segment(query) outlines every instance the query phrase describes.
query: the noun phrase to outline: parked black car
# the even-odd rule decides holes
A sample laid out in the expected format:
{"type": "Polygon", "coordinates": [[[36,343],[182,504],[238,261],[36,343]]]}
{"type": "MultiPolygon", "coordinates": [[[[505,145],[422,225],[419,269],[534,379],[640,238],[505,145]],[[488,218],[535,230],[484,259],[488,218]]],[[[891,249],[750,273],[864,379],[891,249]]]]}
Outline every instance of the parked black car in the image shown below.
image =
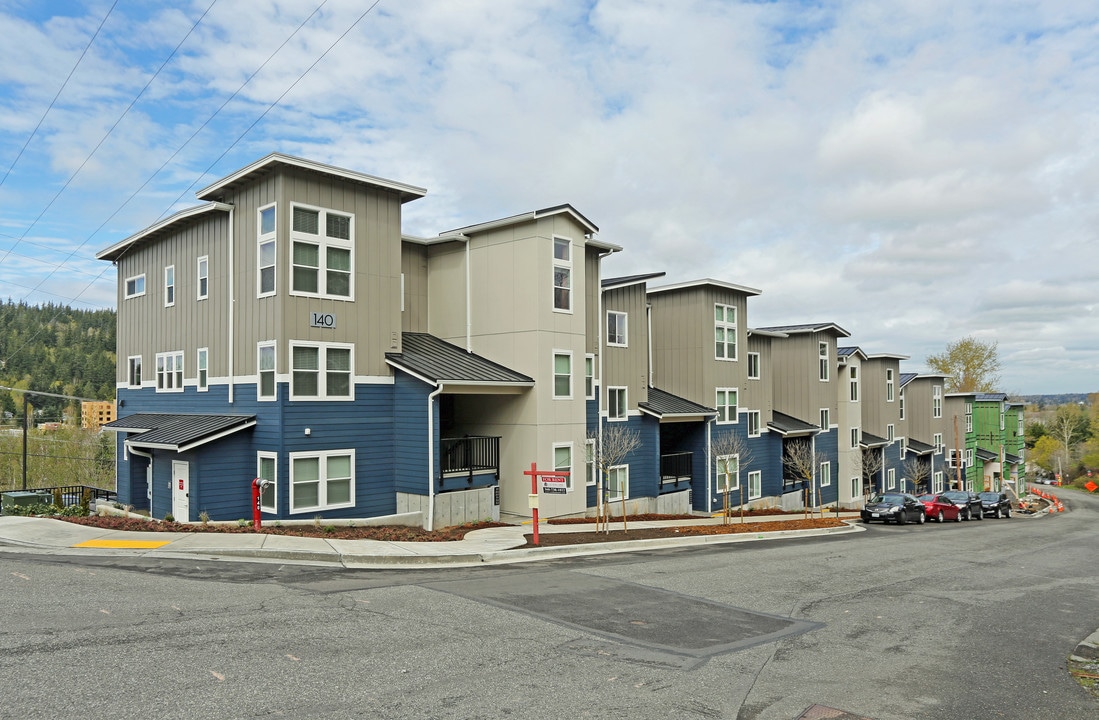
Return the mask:
{"type": "Polygon", "coordinates": [[[965,491],[946,491],[941,495],[958,506],[963,520],[968,520],[972,519],[977,520],[983,519],[983,506],[981,498],[975,492],[965,491]]]}
{"type": "Polygon", "coordinates": [[[994,518],[1010,518],[1012,506],[1011,502],[1005,493],[999,492],[988,491],[977,494],[981,500],[983,514],[992,516],[994,518]]]}
{"type": "Polygon", "coordinates": [[[906,493],[887,493],[872,495],[861,511],[861,521],[867,524],[873,520],[879,520],[885,523],[893,521],[900,525],[912,521],[922,525],[926,518],[924,504],[913,495],[906,493]]]}

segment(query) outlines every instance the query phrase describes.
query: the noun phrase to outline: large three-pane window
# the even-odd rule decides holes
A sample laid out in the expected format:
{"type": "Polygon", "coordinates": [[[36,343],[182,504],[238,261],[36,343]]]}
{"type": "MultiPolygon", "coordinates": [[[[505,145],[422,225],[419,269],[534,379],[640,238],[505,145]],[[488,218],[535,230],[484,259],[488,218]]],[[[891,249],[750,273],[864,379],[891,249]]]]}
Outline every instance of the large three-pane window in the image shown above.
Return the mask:
{"type": "Polygon", "coordinates": [[[352,347],[348,345],[322,344],[296,344],[292,343],[290,347],[291,361],[291,399],[352,399],[352,347]]]}
{"type": "Polygon", "coordinates": [[[737,314],[735,306],[715,304],[715,358],[725,360],[737,360],[737,314]]]}
{"type": "Polygon", "coordinates": [[[353,299],[353,217],[330,210],[294,205],[292,209],[291,241],[292,245],[292,269],[291,294],[347,299],[353,299]]]}
{"type": "Polygon", "coordinates": [[[156,354],[156,387],[158,392],[183,392],[183,384],[184,353],[180,351],[161,353],[156,354]]]}
{"type": "Polygon", "coordinates": [[[722,424],[738,422],[738,390],[734,388],[720,388],[716,390],[716,400],[715,405],[718,413],[717,422],[722,424]]]}
{"type": "Polygon", "coordinates": [[[354,505],[355,463],[355,450],[348,449],[316,452],[290,453],[290,513],[347,507],[354,505]]]}
{"type": "Polygon", "coordinates": [[[276,263],[277,259],[276,222],[276,206],[272,205],[258,210],[257,247],[257,297],[264,297],[273,295],[276,291],[276,263]]]}

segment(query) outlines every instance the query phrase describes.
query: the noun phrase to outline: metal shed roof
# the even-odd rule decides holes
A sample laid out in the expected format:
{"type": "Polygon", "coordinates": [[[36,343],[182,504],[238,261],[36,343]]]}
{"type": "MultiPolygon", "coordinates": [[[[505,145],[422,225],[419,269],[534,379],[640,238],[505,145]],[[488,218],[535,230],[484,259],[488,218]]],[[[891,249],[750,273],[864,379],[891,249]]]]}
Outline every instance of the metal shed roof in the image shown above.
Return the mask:
{"type": "Polygon", "coordinates": [[[673,419],[684,420],[697,418],[699,420],[716,416],[716,410],[677,396],[654,387],[650,387],[648,391],[648,401],[637,404],[640,410],[661,419],[669,420],[673,419]]]}
{"type": "Polygon", "coordinates": [[[402,353],[386,353],[386,360],[388,364],[418,377],[434,385],[449,384],[496,387],[528,387],[534,385],[534,380],[530,377],[429,334],[408,332],[402,335],[402,353]]]}
{"type": "Polygon", "coordinates": [[[135,433],[135,437],[127,438],[127,443],[136,447],[173,450],[177,452],[183,452],[253,426],[257,423],[254,415],[212,414],[137,413],[101,426],[112,431],[135,433]]]}

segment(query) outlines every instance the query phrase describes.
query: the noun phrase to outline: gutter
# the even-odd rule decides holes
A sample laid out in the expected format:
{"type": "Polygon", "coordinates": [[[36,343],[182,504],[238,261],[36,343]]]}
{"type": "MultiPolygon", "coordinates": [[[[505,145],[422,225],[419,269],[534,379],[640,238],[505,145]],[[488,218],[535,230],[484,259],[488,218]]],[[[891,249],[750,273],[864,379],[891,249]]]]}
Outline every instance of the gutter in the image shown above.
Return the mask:
{"type": "Polygon", "coordinates": [[[228,306],[227,310],[228,316],[228,404],[234,404],[234,360],[235,330],[234,326],[235,310],[234,257],[235,249],[234,237],[235,205],[225,206],[229,214],[228,245],[228,306]]]}
{"type": "Polygon", "coordinates": [[[435,447],[434,438],[434,400],[443,390],[443,385],[439,384],[429,395],[427,401],[428,425],[428,487],[429,491],[427,528],[428,532],[433,531],[435,494],[434,485],[434,451],[435,447]]]}
{"type": "Polygon", "coordinates": [[[124,442],[124,447],[129,454],[147,458],[150,461],[147,469],[147,497],[149,501],[149,507],[150,515],[153,515],[153,454],[150,452],[145,452],[137,449],[130,445],[129,440],[124,442]]]}

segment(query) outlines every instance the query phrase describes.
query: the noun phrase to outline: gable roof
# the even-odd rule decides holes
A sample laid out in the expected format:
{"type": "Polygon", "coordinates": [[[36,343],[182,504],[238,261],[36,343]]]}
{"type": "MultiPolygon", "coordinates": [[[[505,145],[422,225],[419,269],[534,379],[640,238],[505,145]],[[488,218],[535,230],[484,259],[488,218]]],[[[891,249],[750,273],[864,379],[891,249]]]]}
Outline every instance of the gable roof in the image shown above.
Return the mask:
{"type": "Polygon", "coordinates": [[[203,200],[215,200],[227,190],[234,190],[244,185],[249,184],[279,169],[289,167],[308,171],[351,182],[394,191],[399,195],[401,203],[417,199],[427,194],[426,189],[306,159],[279,153],[272,153],[218,180],[209,186],[197,192],[196,196],[203,200]]]}
{"type": "Polygon", "coordinates": [[[759,329],[768,331],[785,333],[789,335],[822,332],[832,332],[839,337],[850,337],[850,333],[834,323],[812,323],[806,324],[764,327],[759,329]]]}
{"type": "MultiPolygon", "coordinates": [[[[565,214],[570,216],[589,233],[594,234],[599,231],[597,226],[568,204],[556,206],[519,214],[495,220],[467,226],[440,233],[440,236],[466,234],[473,234],[511,225],[530,222],[557,214],[565,214]]],[[[601,243],[589,238],[588,243],[614,251],[619,251],[623,248],[607,243],[601,243]]]]}
{"type": "Polygon", "coordinates": [[[218,414],[136,413],[103,425],[103,429],[136,434],[125,441],[130,445],[137,447],[172,450],[178,453],[186,451],[256,425],[255,415],[218,414]]]}
{"type": "Polygon", "coordinates": [[[899,377],[900,381],[900,387],[903,388],[918,377],[919,377],[919,373],[908,373],[902,372],[899,377]]]}
{"type": "Polygon", "coordinates": [[[975,401],[994,402],[1001,402],[1006,401],[1008,396],[1003,393],[994,393],[976,393],[975,401]]]}
{"type": "Polygon", "coordinates": [[[762,294],[761,290],[754,288],[708,278],[696,280],[648,289],[648,294],[656,294],[696,288],[711,287],[722,289],[731,290],[753,296],[762,294]]]}
{"type": "Polygon", "coordinates": [[[645,282],[651,279],[665,276],[666,272],[654,272],[650,273],[619,277],[617,278],[606,278],[601,280],[601,288],[605,290],[637,284],[645,282]]]}
{"type": "Polygon", "coordinates": [[[184,209],[100,251],[95,255],[96,259],[114,261],[122,257],[134,246],[140,243],[153,241],[166,234],[177,230],[216,212],[229,212],[233,206],[215,202],[211,202],[184,209]]]}
{"type": "Polygon", "coordinates": [[[402,333],[402,353],[386,353],[386,362],[390,365],[415,376],[433,385],[456,385],[494,387],[528,387],[534,385],[534,379],[427,333],[402,333]]]}
{"type": "Polygon", "coordinates": [[[768,423],[768,427],[774,430],[783,436],[788,436],[795,437],[816,434],[820,432],[819,426],[806,422],[785,414],[776,411],[772,413],[772,420],[768,423]]]}
{"type": "Polygon", "coordinates": [[[849,357],[853,356],[857,356],[866,361],[869,357],[857,346],[846,346],[837,348],[837,357],[844,360],[849,357]]]}
{"type": "Polygon", "coordinates": [[[693,419],[703,419],[716,416],[718,411],[651,386],[648,390],[648,400],[637,404],[641,411],[658,418],[667,420],[674,419],[682,420],[693,419]]]}

